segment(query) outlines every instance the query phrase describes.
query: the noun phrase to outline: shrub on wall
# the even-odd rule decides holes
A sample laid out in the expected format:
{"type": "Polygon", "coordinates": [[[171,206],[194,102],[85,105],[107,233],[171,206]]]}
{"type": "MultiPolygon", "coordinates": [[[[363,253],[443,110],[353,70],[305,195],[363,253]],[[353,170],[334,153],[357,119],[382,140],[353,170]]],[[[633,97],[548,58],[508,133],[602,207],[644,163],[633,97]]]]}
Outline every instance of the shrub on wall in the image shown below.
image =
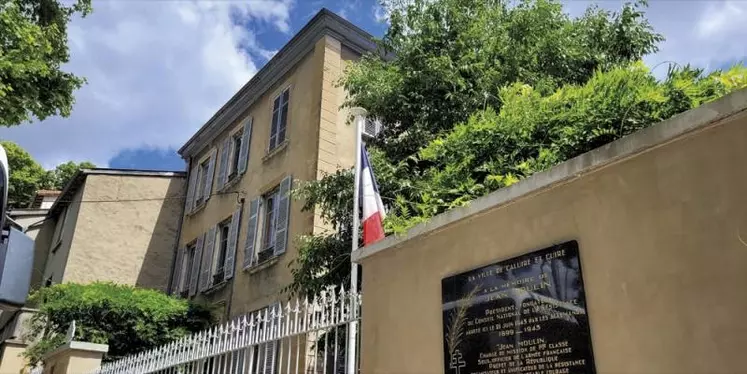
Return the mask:
{"type": "Polygon", "coordinates": [[[105,282],[97,282],[83,285],[71,283],[54,285],[34,292],[30,297],[30,301],[36,304],[39,311],[30,321],[29,335],[34,341],[26,352],[27,359],[31,365],[38,363],[44,355],[64,343],[67,331],[73,320],[76,324],[74,340],[110,345],[105,361],[112,361],[128,355],[153,348],[184,336],[207,328],[215,321],[212,312],[208,307],[169,296],[159,291],[105,282]]]}

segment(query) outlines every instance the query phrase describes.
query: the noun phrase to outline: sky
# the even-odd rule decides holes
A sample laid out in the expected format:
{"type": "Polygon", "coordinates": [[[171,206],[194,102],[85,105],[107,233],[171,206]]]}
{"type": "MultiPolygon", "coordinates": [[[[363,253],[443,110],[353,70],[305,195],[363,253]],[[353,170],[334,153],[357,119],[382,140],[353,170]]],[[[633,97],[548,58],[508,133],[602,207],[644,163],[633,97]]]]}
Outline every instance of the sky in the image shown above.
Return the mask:
{"type": "MultiPolygon", "coordinates": [[[[71,116],[0,129],[0,139],[16,141],[47,169],[67,161],[91,161],[101,167],[182,170],[186,167],[176,151],[307,22],[324,6],[376,36],[382,36],[387,27],[385,13],[376,0],[218,0],[201,1],[183,0],[93,0],[94,12],[84,19],[75,18],[69,26],[70,63],[63,68],[88,79],[88,83],[76,93],[76,103],[71,116]]],[[[650,0],[647,17],[657,31],[667,37],[657,54],[646,57],[645,61],[658,76],[666,71],[666,62],[688,63],[708,69],[725,68],[747,57],[747,1],[693,0],[650,0]]],[[[563,2],[571,15],[580,15],[592,1],[572,0],[563,2]]],[[[620,0],[596,1],[600,7],[619,10],[620,0]]]]}

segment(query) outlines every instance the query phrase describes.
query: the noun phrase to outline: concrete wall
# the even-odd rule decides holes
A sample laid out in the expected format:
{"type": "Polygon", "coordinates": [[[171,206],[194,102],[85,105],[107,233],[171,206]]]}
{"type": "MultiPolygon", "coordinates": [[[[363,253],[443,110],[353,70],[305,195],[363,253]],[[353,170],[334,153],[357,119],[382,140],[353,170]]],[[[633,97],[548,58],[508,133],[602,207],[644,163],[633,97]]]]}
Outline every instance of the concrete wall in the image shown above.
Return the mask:
{"type": "MultiPolygon", "coordinates": [[[[247,234],[247,214],[249,202],[277,186],[285,176],[292,175],[295,182],[319,178],[321,170],[330,171],[349,161],[351,166],[354,133],[345,123],[345,115],[338,113],[342,89],[333,84],[341,72],[345,59],[356,57],[353,53],[345,50],[338,41],[330,37],[325,37],[317,42],[313,50],[307,55],[277,84],[251,106],[247,112],[193,160],[197,163],[207,158],[213,150],[220,147],[225,138],[238,131],[249,116],[253,117],[253,129],[247,171],[237,182],[226,189],[223,194],[212,196],[202,209],[184,218],[180,242],[180,248],[196,239],[218,223],[229,217],[238,206],[236,191],[244,197],[235,264],[235,275],[232,281],[207,292],[198,294],[198,298],[225,308],[227,318],[259,309],[284,298],[280,290],[289,284],[291,277],[288,265],[297,254],[296,236],[310,234],[314,228],[314,213],[301,212],[301,201],[290,201],[289,240],[287,252],[268,264],[248,271],[243,269],[243,251],[247,234]],[[273,98],[287,87],[290,87],[289,117],[287,127],[288,145],[271,156],[267,156],[273,98]]],[[[218,187],[214,180],[213,193],[217,193],[218,187]]]]}
{"type": "Polygon", "coordinates": [[[27,345],[19,341],[4,341],[0,347],[0,373],[7,374],[15,374],[22,373],[26,363],[25,359],[23,356],[26,346],[27,345]]]}
{"type": "Polygon", "coordinates": [[[99,368],[104,354],[108,353],[108,345],[74,341],[70,341],[53,351],[43,357],[43,374],[73,374],[90,373],[99,368]]]}
{"type": "Polygon", "coordinates": [[[166,290],[169,278],[185,190],[184,177],[116,175],[88,175],[81,191],[85,204],[72,204],[80,206],[76,222],[74,234],[62,281],[84,283],[102,280],[148,288],[166,290]]]}
{"type": "Polygon", "coordinates": [[[731,373],[744,371],[744,349],[747,345],[747,293],[743,292],[747,279],[747,119],[747,89],[584,155],[524,181],[473,202],[469,207],[453,210],[399,238],[389,238],[353,256],[363,264],[362,373],[410,373],[443,372],[441,280],[445,277],[569,240],[578,240],[597,372],[603,373],[731,373]]]}

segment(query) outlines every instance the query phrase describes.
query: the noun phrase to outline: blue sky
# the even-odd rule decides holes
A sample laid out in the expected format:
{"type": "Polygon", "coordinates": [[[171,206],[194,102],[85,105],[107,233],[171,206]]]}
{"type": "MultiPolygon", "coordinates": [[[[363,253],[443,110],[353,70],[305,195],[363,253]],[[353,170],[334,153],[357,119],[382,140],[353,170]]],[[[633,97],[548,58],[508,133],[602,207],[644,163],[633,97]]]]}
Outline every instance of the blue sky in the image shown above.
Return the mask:
{"type": "MultiPolygon", "coordinates": [[[[94,12],[87,18],[73,20],[69,29],[71,60],[66,69],[88,78],[88,84],[76,93],[77,103],[70,118],[53,118],[0,131],[0,138],[15,141],[30,152],[43,166],[50,168],[61,162],[89,160],[100,166],[179,170],[185,166],[175,151],[322,7],[326,7],[377,36],[384,34],[386,25],[378,0],[220,0],[202,1],[180,0],[94,0],[94,12]]],[[[666,61],[687,62],[709,69],[727,66],[747,57],[747,1],[693,0],[651,0],[647,15],[656,30],[667,37],[657,54],[646,57],[650,67],[666,61]]],[[[574,0],[563,2],[571,15],[579,15],[593,1],[574,0]]],[[[621,1],[608,0],[595,2],[604,8],[619,9],[621,1]]]]}

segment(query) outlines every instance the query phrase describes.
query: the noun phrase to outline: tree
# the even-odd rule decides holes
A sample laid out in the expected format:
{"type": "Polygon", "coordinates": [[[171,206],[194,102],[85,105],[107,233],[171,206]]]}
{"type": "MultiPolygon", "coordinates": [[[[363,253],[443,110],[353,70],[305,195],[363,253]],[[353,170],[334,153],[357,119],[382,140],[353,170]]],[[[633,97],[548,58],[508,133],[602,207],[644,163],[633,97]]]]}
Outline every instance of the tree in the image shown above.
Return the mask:
{"type": "Polygon", "coordinates": [[[32,158],[30,154],[13,142],[7,141],[0,142],[7,152],[10,169],[10,181],[8,197],[10,208],[27,208],[33,200],[36,192],[41,189],[53,189],[62,190],[80,168],[96,168],[93,163],[86,161],[77,164],[71,161],[59,165],[53,170],[46,170],[32,158]]]}
{"type": "Polygon", "coordinates": [[[30,302],[37,303],[38,313],[34,314],[30,322],[29,337],[38,337],[25,353],[30,365],[35,365],[44,354],[53,350],[63,343],[67,331],[72,322],[76,321],[75,340],[95,343],[108,344],[110,349],[104,361],[112,361],[128,355],[154,348],[189,334],[206,329],[215,321],[210,309],[206,306],[190,303],[185,300],[171,297],[159,291],[103,282],[97,282],[85,285],[69,283],[58,284],[40,289],[30,296],[30,302]]]}
{"type": "Polygon", "coordinates": [[[642,11],[644,1],[624,5],[621,11],[614,13],[591,6],[582,17],[574,19],[564,13],[560,2],[549,0],[521,0],[517,3],[501,0],[416,0],[405,2],[388,1],[391,10],[390,27],[380,43],[382,51],[395,57],[386,62],[377,55],[369,55],[350,67],[342,83],[351,96],[345,105],[362,107],[387,124],[378,145],[392,162],[399,162],[413,155],[423,144],[464,121],[475,111],[491,107],[499,109],[502,101],[494,94],[503,86],[518,81],[525,82],[543,93],[549,93],[565,84],[583,84],[598,70],[606,71],[619,64],[637,61],[647,54],[657,51],[657,43],[664,38],[652,30],[642,11]]]}
{"type": "Polygon", "coordinates": [[[91,0],[77,0],[71,4],[56,0],[0,0],[0,126],[16,126],[35,117],[40,120],[54,115],[69,116],[74,102],[73,92],[82,86],[84,79],[61,70],[62,65],[69,61],[69,52],[67,44],[67,25],[73,15],[77,13],[85,17],[91,10],[91,0]]]}
{"type": "Polygon", "coordinates": [[[68,161],[68,162],[58,165],[54,170],[50,171],[50,176],[52,185],[54,189],[62,190],[73,177],[80,169],[85,169],[96,168],[96,165],[90,162],[86,161],[77,164],[72,161],[68,161]]]}
{"type": "MultiPolygon", "coordinates": [[[[610,13],[591,6],[581,18],[573,19],[564,14],[559,3],[545,0],[521,1],[515,6],[496,0],[416,0],[392,7],[391,26],[381,44],[384,53],[365,56],[360,62],[351,64],[341,82],[350,94],[347,105],[363,107],[386,124],[382,135],[369,145],[370,158],[389,214],[384,226],[388,233],[399,233],[453,207],[463,206],[470,201],[582,153],[745,86],[747,71],[742,66],[708,75],[689,66],[670,70],[666,80],[658,81],[638,59],[654,51],[662,36],[653,32],[641,10],[645,3],[626,4],[619,13],[610,13]],[[379,58],[387,52],[395,53],[387,62],[379,58]]],[[[352,172],[346,169],[300,186],[295,195],[305,200],[304,210],[316,210],[333,225],[333,230],[323,235],[300,237],[300,255],[291,264],[294,279],[290,291],[310,294],[327,285],[349,280],[350,214],[352,207],[352,172]]]]}
{"type": "Polygon", "coordinates": [[[9,178],[8,203],[8,208],[25,208],[29,205],[38,189],[46,184],[47,172],[22,148],[16,144],[8,141],[3,141],[1,144],[6,151],[10,170],[9,178]]]}

